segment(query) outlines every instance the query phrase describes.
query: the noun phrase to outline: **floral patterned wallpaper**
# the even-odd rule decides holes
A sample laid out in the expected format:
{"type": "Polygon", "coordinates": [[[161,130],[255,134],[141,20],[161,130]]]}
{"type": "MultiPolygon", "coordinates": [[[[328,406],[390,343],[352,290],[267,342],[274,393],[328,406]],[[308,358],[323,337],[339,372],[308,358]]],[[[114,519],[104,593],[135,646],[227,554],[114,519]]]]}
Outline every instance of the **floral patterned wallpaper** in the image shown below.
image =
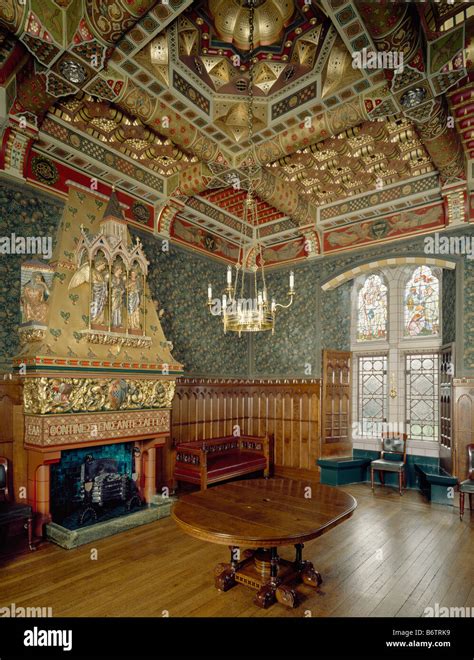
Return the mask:
{"type": "Polygon", "coordinates": [[[441,301],[442,309],[442,340],[444,344],[454,342],[456,338],[456,270],[443,270],[442,285],[442,297],[441,301]]]}
{"type": "MultiPolygon", "coordinates": [[[[163,251],[162,240],[140,231],[139,235],[150,263],[148,280],[154,300],[164,312],[161,322],[166,338],[174,344],[173,356],[184,365],[184,375],[207,376],[246,377],[248,373],[248,338],[235,335],[224,335],[221,318],[211,315],[207,306],[207,285],[211,283],[216,296],[222,293],[225,286],[227,265],[208,259],[170,243],[168,251],[163,251]]],[[[131,231],[133,236],[138,231],[131,231]]]]}
{"type": "Polygon", "coordinates": [[[321,349],[345,350],[349,350],[350,344],[351,318],[351,295],[353,282],[350,281],[333,290],[321,293],[321,315],[320,319],[321,327],[321,349]]]}
{"type": "MultiPolygon", "coordinates": [[[[307,378],[316,377],[318,360],[320,360],[320,334],[318,330],[319,304],[318,280],[316,270],[305,268],[298,268],[296,275],[296,287],[298,292],[290,309],[279,309],[277,313],[275,332],[273,336],[268,332],[250,337],[250,344],[252,363],[252,377],[286,377],[307,378]]],[[[276,271],[269,271],[266,276],[269,295],[275,298],[277,303],[288,304],[289,269],[276,271]]]]}
{"type": "Polygon", "coordinates": [[[465,259],[464,284],[463,288],[464,300],[464,362],[465,370],[474,371],[474,260],[465,259]]]}
{"type": "MultiPolygon", "coordinates": [[[[44,195],[31,188],[11,182],[0,181],[0,237],[11,237],[12,233],[19,237],[51,237],[54,242],[64,203],[52,197],[44,195]]],[[[34,259],[35,255],[29,256],[10,254],[0,254],[0,366],[9,364],[9,360],[17,353],[19,348],[17,328],[20,322],[20,276],[21,262],[25,259],[34,259]]]]}

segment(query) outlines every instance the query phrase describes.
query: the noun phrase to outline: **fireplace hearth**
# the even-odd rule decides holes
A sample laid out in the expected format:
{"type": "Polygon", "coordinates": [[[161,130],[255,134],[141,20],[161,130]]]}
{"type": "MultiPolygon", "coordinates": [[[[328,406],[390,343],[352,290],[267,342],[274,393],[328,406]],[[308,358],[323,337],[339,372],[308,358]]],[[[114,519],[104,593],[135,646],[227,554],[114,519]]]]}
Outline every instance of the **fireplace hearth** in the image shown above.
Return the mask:
{"type": "Polygon", "coordinates": [[[140,508],[144,503],[138,484],[138,472],[136,465],[140,458],[140,449],[131,443],[119,443],[107,446],[64,451],[60,461],[51,468],[51,509],[53,521],[68,529],[75,529],[127,514],[140,508]]]}

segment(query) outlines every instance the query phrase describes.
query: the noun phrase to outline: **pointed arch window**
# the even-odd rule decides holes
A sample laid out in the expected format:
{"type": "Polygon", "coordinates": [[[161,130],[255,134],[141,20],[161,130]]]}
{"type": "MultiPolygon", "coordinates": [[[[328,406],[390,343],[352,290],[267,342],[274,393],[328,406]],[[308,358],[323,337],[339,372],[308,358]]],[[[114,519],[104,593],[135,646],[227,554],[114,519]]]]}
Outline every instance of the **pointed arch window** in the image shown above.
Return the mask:
{"type": "Polygon", "coordinates": [[[381,276],[376,274],[373,274],[367,277],[358,294],[358,301],[357,312],[358,316],[357,329],[357,341],[369,341],[387,339],[388,298],[387,296],[388,290],[381,276]]]}
{"type": "Polygon", "coordinates": [[[432,270],[429,266],[420,266],[414,270],[405,287],[404,296],[404,337],[439,336],[439,279],[434,274],[432,270]]]}

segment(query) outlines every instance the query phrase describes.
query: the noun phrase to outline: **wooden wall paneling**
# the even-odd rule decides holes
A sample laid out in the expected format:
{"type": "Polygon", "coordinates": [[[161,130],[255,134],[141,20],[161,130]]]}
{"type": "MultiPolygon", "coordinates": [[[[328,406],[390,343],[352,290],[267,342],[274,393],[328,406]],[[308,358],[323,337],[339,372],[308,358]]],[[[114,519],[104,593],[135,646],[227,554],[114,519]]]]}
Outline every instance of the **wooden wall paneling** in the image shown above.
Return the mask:
{"type": "Polygon", "coordinates": [[[173,441],[177,442],[181,442],[181,427],[176,421],[183,418],[181,410],[182,406],[182,397],[175,395],[173,399],[172,405],[171,420],[171,436],[173,441]]]}
{"type": "Polygon", "coordinates": [[[205,393],[204,406],[204,417],[205,421],[204,428],[204,437],[213,437],[214,433],[215,415],[215,407],[214,403],[216,399],[215,393],[208,391],[205,393]]]}
{"type": "Polygon", "coordinates": [[[310,421],[311,437],[311,466],[316,464],[317,459],[321,456],[321,417],[320,413],[321,409],[321,404],[320,391],[311,395],[310,421]]]}
{"type": "Polygon", "coordinates": [[[267,432],[272,438],[274,435],[274,430],[273,417],[274,413],[273,408],[275,404],[274,396],[270,396],[269,392],[262,394],[256,394],[259,400],[259,414],[257,424],[257,435],[265,435],[267,432]]]}
{"type": "Polygon", "coordinates": [[[17,380],[11,380],[10,379],[0,381],[0,456],[5,457],[12,462],[13,458],[14,427],[13,414],[14,407],[22,404],[22,384],[17,380]]]}
{"type": "Polygon", "coordinates": [[[284,413],[284,403],[281,393],[276,393],[274,397],[270,418],[273,425],[273,431],[275,446],[275,463],[279,465],[285,465],[285,452],[283,431],[284,431],[283,415],[284,413]]]}
{"type": "Polygon", "coordinates": [[[303,393],[299,401],[299,408],[300,406],[299,414],[300,418],[299,423],[300,453],[300,457],[301,467],[309,468],[310,464],[310,452],[311,448],[310,441],[310,429],[309,425],[310,405],[310,398],[307,393],[303,393]]]}
{"type": "Polygon", "coordinates": [[[254,404],[253,398],[250,391],[246,395],[246,430],[247,434],[251,435],[253,431],[253,426],[252,422],[253,414],[253,402],[254,404]]]}
{"type": "Polygon", "coordinates": [[[226,403],[228,407],[228,412],[226,415],[226,428],[225,435],[232,435],[233,427],[235,423],[235,395],[231,392],[230,396],[226,397],[226,403]]]}
{"type": "Polygon", "coordinates": [[[316,460],[320,455],[320,438],[321,428],[320,405],[321,397],[319,381],[241,381],[194,379],[178,379],[173,410],[173,437],[180,442],[191,441],[205,437],[216,437],[233,434],[234,425],[239,424],[242,434],[261,435],[268,434],[273,440],[274,464],[293,472],[300,470],[317,474],[316,460]]]}
{"type": "Polygon", "coordinates": [[[213,427],[214,405],[213,407],[214,399],[214,395],[210,392],[206,392],[204,396],[204,434],[203,432],[204,437],[212,437],[213,433],[213,427]]]}
{"type": "Polygon", "coordinates": [[[352,450],[352,444],[350,431],[351,419],[351,374],[350,369],[352,353],[347,351],[341,351],[323,350],[322,384],[323,388],[321,405],[323,422],[322,430],[321,451],[323,456],[340,456],[349,455],[352,450]]]}

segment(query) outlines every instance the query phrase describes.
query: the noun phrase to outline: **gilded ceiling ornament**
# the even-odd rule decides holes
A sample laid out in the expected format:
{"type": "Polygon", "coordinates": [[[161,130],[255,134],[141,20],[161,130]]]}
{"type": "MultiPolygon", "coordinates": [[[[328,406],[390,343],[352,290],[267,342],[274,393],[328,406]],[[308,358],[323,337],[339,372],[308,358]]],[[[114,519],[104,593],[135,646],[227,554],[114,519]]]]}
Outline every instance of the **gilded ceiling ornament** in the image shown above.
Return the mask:
{"type": "MultiPolygon", "coordinates": [[[[247,0],[209,0],[209,10],[213,19],[216,32],[221,40],[228,43],[232,43],[239,49],[243,51],[249,51],[249,10],[247,0]]],[[[294,12],[294,5],[293,0],[256,0],[255,6],[254,42],[255,47],[272,45],[279,42],[283,35],[285,27],[289,24],[294,12]]]]}

